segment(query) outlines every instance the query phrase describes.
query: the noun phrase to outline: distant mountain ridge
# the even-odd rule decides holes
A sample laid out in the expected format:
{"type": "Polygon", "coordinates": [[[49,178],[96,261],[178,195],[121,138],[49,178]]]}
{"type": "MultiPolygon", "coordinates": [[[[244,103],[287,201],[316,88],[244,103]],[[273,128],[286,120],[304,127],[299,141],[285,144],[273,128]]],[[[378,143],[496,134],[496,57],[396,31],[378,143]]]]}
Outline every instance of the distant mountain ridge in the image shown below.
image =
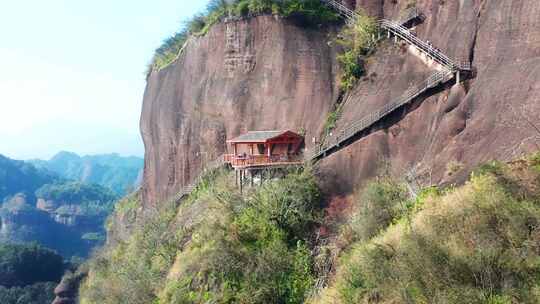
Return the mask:
{"type": "Polygon", "coordinates": [[[74,256],[85,257],[94,246],[101,244],[104,238],[104,222],[114,207],[114,203],[120,196],[107,187],[98,184],[81,182],[67,179],[43,167],[38,168],[28,162],[11,159],[0,155],[0,243],[22,243],[35,242],[55,250],[67,258],[74,256]]]}
{"type": "Polygon", "coordinates": [[[141,158],[133,156],[125,157],[115,153],[111,154],[80,156],[77,153],[62,151],[57,154],[47,161],[38,159],[27,161],[40,169],[46,169],[57,174],[62,177],[67,179],[79,181],[85,183],[92,183],[101,185],[110,189],[116,194],[122,196],[134,189],[140,185],[142,170],[145,161],[141,158]]]}
{"type": "Polygon", "coordinates": [[[19,193],[24,193],[29,200],[35,200],[35,191],[43,185],[58,182],[61,178],[56,174],[43,168],[38,168],[30,164],[23,161],[13,160],[0,154],[0,203],[5,197],[19,193]]]}
{"type": "Polygon", "coordinates": [[[25,161],[16,160],[0,155],[0,242],[17,243],[37,242],[58,251],[65,257],[75,256],[86,257],[93,247],[103,242],[105,220],[113,208],[116,200],[137,186],[143,163],[142,158],[132,157],[123,157],[117,154],[112,154],[81,157],[75,153],[61,152],[48,161],[39,160],[25,161]]]}

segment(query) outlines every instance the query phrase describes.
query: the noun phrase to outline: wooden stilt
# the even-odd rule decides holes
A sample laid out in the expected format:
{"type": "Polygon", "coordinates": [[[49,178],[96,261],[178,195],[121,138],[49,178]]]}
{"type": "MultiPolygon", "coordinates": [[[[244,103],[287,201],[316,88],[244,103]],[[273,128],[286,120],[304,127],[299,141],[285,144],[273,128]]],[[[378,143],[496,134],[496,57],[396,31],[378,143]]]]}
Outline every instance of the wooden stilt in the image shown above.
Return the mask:
{"type": "Polygon", "coordinates": [[[243,193],[243,170],[240,170],[239,175],[240,173],[240,191],[242,195],[243,193]]]}

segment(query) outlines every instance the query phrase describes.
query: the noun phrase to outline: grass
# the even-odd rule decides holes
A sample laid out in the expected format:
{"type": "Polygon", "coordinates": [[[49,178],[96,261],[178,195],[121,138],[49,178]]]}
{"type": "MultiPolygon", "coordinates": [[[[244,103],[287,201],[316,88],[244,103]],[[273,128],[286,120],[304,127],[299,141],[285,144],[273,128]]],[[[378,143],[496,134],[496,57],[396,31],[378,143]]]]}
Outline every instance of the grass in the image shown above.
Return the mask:
{"type": "Polygon", "coordinates": [[[323,127],[323,133],[326,137],[330,132],[336,128],[337,124],[343,110],[343,106],[341,103],[336,105],[334,110],[330,112],[329,112],[323,127]]]}
{"type": "Polygon", "coordinates": [[[334,281],[320,296],[312,299],[313,303],[538,303],[540,299],[540,174],[535,168],[538,164],[537,155],[524,160],[508,164],[494,162],[481,166],[464,186],[443,190],[433,188],[427,189],[415,200],[408,199],[400,185],[386,179],[374,181],[366,187],[359,199],[360,206],[352,216],[351,226],[358,222],[371,229],[352,229],[357,235],[340,257],[334,281]]]}
{"type": "Polygon", "coordinates": [[[81,287],[81,303],[204,303],[208,302],[227,303],[302,303],[315,280],[308,240],[320,218],[319,192],[313,176],[309,171],[293,171],[283,179],[270,182],[241,196],[233,186],[230,175],[224,171],[214,171],[207,175],[188,199],[178,207],[174,204],[165,204],[150,212],[151,216],[136,229],[130,239],[113,247],[105,249],[89,262],[89,275],[81,287]]]}

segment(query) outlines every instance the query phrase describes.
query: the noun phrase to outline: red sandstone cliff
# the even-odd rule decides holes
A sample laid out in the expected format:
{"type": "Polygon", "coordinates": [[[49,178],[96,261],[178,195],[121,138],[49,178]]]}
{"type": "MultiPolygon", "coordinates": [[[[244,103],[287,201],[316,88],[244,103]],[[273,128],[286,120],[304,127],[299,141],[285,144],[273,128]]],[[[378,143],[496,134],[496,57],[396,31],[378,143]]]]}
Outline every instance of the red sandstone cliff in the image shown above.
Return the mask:
{"type": "MultiPolygon", "coordinates": [[[[299,27],[287,20],[264,16],[247,20],[222,23],[213,27],[206,36],[195,39],[177,62],[165,69],[150,75],[145,95],[141,121],[141,129],[146,149],[143,197],[147,203],[163,200],[194,178],[202,165],[224,152],[226,139],[247,130],[262,129],[280,129],[305,130],[307,146],[320,133],[328,112],[337,100],[338,67],[335,60],[336,51],[331,42],[335,30],[331,28],[308,29],[299,27]]],[[[535,128],[540,120],[540,2],[533,0],[484,1],[478,0],[452,1],[418,0],[417,5],[428,18],[414,29],[420,37],[431,42],[451,57],[470,59],[477,70],[476,77],[461,84],[433,92],[381,123],[379,130],[324,160],[321,164],[321,172],[328,185],[336,185],[338,190],[345,192],[375,173],[379,159],[387,159],[398,171],[413,168],[417,176],[424,181],[438,182],[462,179],[473,165],[491,158],[506,159],[535,148],[540,142],[539,134],[535,128]],[[449,163],[453,164],[453,176],[446,174],[449,163]]],[[[338,125],[342,126],[380,107],[405,91],[411,85],[421,81],[433,71],[404,46],[385,43],[368,63],[368,76],[345,98],[344,114],[338,125]]],[[[356,2],[371,14],[396,20],[409,1],[360,0],[356,2]]]]}

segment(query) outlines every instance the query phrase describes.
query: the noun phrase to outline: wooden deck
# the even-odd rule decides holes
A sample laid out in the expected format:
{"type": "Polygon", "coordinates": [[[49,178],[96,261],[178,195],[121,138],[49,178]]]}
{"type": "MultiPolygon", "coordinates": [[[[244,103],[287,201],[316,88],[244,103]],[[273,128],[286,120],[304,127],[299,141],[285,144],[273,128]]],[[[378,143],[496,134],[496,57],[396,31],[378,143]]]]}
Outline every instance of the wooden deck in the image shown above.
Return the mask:
{"type": "Polygon", "coordinates": [[[274,156],[260,155],[245,155],[247,156],[228,154],[224,154],[224,162],[230,164],[233,168],[238,169],[258,168],[271,167],[281,167],[298,165],[302,165],[304,162],[303,155],[294,155],[282,156],[278,155],[274,156]]]}

